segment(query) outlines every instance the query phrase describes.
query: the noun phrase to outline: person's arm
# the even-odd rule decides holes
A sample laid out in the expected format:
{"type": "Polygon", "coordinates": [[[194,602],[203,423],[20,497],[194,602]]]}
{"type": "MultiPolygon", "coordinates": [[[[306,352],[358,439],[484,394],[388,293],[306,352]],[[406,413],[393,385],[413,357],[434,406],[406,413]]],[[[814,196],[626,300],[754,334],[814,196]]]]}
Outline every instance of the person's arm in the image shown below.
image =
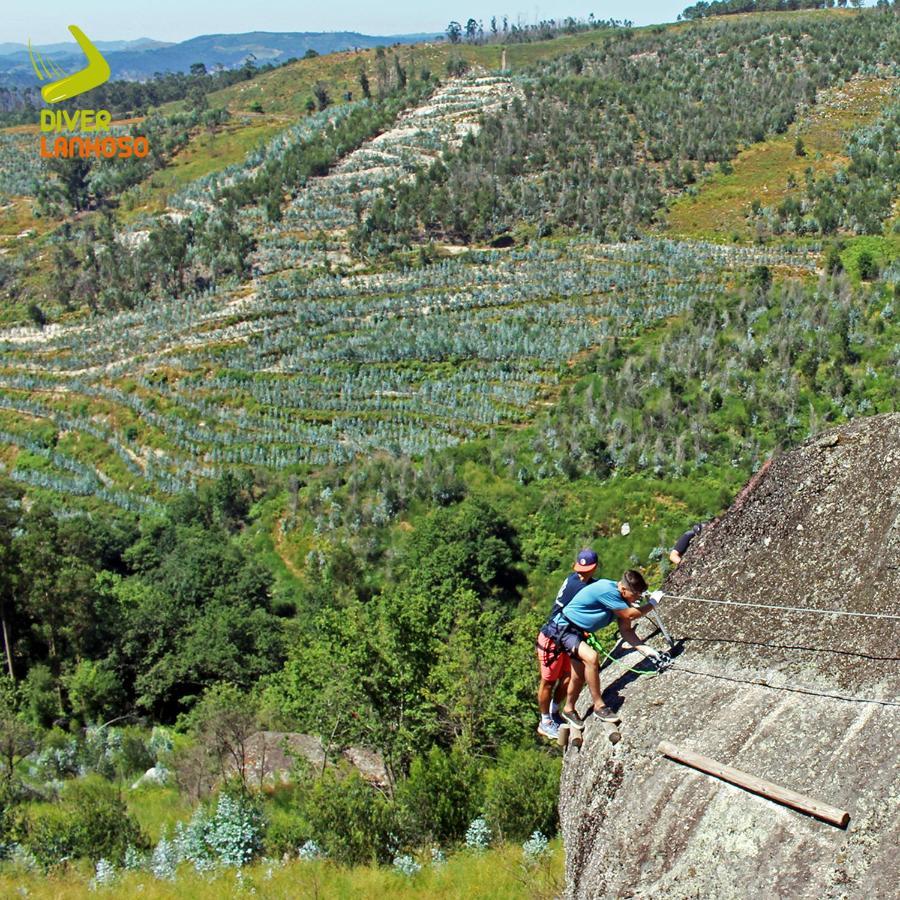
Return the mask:
{"type": "Polygon", "coordinates": [[[641,641],[634,628],[634,622],[654,609],[650,603],[640,607],[631,607],[625,610],[617,610],[618,628],[622,641],[633,649],[648,657],[654,657],[658,656],[658,651],[641,641]]]}
{"type": "Polygon", "coordinates": [[[669,560],[673,565],[678,566],[682,560],[681,554],[674,548],[669,555],[669,560]]]}
{"type": "Polygon", "coordinates": [[[619,620],[620,631],[623,623],[630,623],[652,612],[654,606],[649,603],[642,605],[629,606],[625,608],[612,610],[619,620]]]}

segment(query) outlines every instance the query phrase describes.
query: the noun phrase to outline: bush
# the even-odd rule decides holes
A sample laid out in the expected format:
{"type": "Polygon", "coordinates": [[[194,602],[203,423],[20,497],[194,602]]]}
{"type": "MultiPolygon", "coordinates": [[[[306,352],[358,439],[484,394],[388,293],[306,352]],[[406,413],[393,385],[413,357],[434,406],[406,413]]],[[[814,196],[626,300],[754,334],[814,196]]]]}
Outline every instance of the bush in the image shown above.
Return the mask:
{"type": "Polygon", "coordinates": [[[248,863],[261,850],[263,829],[261,809],[255,801],[243,795],[221,794],[218,800],[215,813],[209,821],[209,826],[206,833],[206,840],[220,862],[225,865],[240,867],[248,863]]]}
{"type": "Polygon", "coordinates": [[[488,771],[485,777],[485,815],[489,824],[503,839],[524,840],[537,830],[546,835],[554,836],[558,827],[557,803],[561,761],[537,750],[507,750],[502,752],[497,765],[488,771]]]}
{"type": "Polygon", "coordinates": [[[310,830],[309,823],[300,815],[295,812],[276,809],[271,815],[270,821],[265,836],[265,852],[268,857],[281,857],[286,854],[293,855],[307,843],[310,830]]]}
{"type": "Polygon", "coordinates": [[[213,868],[218,863],[239,868],[251,861],[262,848],[263,824],[261,810],[257,801],[243,794],[221,793],[214,811],[200,806],[187,824],[180,822],[176,825],[174,843],[179,861],[190,861],[199,872],[213,868]]]}
{"type": "Polygon", "coordinates": [[[462,838],[469,823],[481,806],[481,787],[480,766],[474,758],[454,749],[448,752],[436,747],[423,757],[417,757],[412,763],[409,775],[397,788],[397,801],[405,832],[413,844],[419,845],[431,838],[442,843],[462,838]]]}
{"type": "Polygon", "coordinates": [[[466,832],[465,839],[467,847],[478,850],[482,850],[486,849],[490,846],[491,836],[491,832],[484,817],[479,816],[471,822],[466,832]]]}
{"type": "Polygon", "coordinates": [[[67,858],[86,857],[95,862],[104,858],[117,864],[122,863],[127,846],[144,847],[149,843],[139,826],[129,814],[117,789],[97,775],[65,784],[61,796],[62,803],[55,807],[42,807],[32,811],[25,821],[25,834],[23,842],[45,869],[67,858]]]}
{"type": "Polygon", "coordinates": [[[330,859],[348,865],[358,865],[375,862],[384,863],[390,862],[396,849],[393,838],[393,812],[388,801],[356,772],[342,778],[332,772],[327,772],[311,786],[304,812],[309,821],[313,838],[316,844],[324,849],[330,859]]]}
{"type": "Polygon", "coordinates": [[[141,729],[130,727],[121,730],[121,739],[119,752],[116,761],[117,767],[123,774],[142,773],[154,766],[157,757],[151,748],[150,740],[145,742],[141,729]]]}
{"type": "Polygon", "coordinates": [[[844,267],[841,257],[841,247],[837,245],[830,245],[827,251],[825,261],[825,269],[829,275],[834,275],[842,271],[844,267]]]}
{"type": "Polygon", "coordinates": [[[859,254],[857,264],[860,279],[864,281],[872,281],[877,279],[880,273],[879,266],[873,254],[869,250],[864,250],[859,254]]]}
{"type": "Polygon", "coordinates": [[[49,668],[41,663],[31,667],[20,688],[24,713],[31,723],[43,727],[49,726],[60,713],[59,703],[52,674],[49,668]]]}
{"type": "Polygon", "coordinates": [[[73,712],[82,722],[99,721],[109,718],[119,710],[124,699],[124,690],[118,677],[104,660],[99,662],[84,659],[80,661],[73,672],[61,679],[67,692],[73,712]]]}

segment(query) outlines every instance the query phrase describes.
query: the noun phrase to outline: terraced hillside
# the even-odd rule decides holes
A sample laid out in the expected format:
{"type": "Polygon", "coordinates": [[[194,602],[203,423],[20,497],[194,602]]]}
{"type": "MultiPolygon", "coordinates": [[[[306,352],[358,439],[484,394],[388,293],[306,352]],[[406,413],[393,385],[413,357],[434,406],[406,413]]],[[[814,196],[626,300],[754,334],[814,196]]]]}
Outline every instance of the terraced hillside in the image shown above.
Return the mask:
{"type": "Polygon", "coordinates": [[[342,462],[377,449],[414,456],[532,417],[536,402],[557,384],[569,360],[584,351],[688,311],[696,304],[721,302],[730,281],[757,264],[814,272],[816,262],[807,254],[720,248],[713,245],[658,243],[610,246],[579,242],[506,254],[495,251],[403,273],[364,274],[299,282],[283,276],[261,280],[253,294],[181,298],[79,326],[10,330],[1,334],[0,406],[6,441],[30,453],[17,456],[11,476],[24,482],[82,494],[105,485],[152,494],[177,491],[229,464],[250,464],[280,469],[300,463],[342,462]],[[41,454],[30,436],[38,423],[59,436],[54,453],[41,454]],[[97,472],[83,468],[100,442],[104,459],[97,472]]]}
{"type": "MultiPolygon", "coordinates": [[[[415,81],[414,90],[384,83],[385,98],[348,101],[293,121],[288,107],[224,124],[210,142],[281,128],[249,154],[240,139],[196,169],[183,158],[197,155],[197,135],[104,215],[87,207],[59,227],[46,215],[23,229],[27,199],[14,198],[0,270],[8,295],[35,317],[61,319],[60,324],[2,333],[5,464],[26,484],[82,495],[101,490],[128,506],[171,493],[234,464],[272,468],[340,463],[377,450],[416,456],[529,421],[568,382],[568,367],[583,355],[702,309],[728,307],[733,291],[764,265],[781,277],[808,279],[822,271],[821,244],[718,249],[708,244],[648,241],[607,245],[596,239],[537,241],[534,232],[585,230],[632,235],[639,220],[650,224],[665,196],[682,196],[668,212],[671,230],[706,232],[704,215],[716,221],[713,236],[731,235],[747,197],[703,175],[717,159],[724,165],[742,144],[757,141],[733,163],[739,180],[754,153],[773,171],[794,133],[766,138],[766,129],[805,134],[817,172],[832,173],[849,130],[877,116],[894,96],[896,16],[833,17],[825,13],[575,36],[519,47],[405,48],[395,59],[398,78],[438,52],[473,60],[508,51],[521,73],[473,71],[459,78],[415,81]],[[514,249],[463,250],[440,241],[478,232],[514,249]],[[753,74],[741,98],[734,93],[734,73],[749,66],[753,74]],[[95,315],[89,319],[72,295],[86,298],[95,315]],[[40,422],[54,450],[31,434],[40,422]]],[[[304,61],[223,91],[213,102],[243,116],[243,94],[268,89],[275,99],[301,79],[389,59],[370,53],[304,61]]],[[[3,135],[3,184],[9,192],[32,193],[43,174],[28,150],[29,134],[3,135]]],[[[889,235],[876,255],[889,291],[896,280],[889,235]]],[[[890,313],[877,287],[870,302],[890,313]]],[[[879,404],[880,391],[854,401],[879,404]]]]}

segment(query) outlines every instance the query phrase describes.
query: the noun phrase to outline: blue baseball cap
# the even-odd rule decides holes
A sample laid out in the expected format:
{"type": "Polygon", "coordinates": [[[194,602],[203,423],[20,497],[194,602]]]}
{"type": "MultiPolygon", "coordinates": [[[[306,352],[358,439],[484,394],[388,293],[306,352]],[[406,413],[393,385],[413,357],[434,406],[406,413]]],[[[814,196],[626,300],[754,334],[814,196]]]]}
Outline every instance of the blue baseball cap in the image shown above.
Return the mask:
{"type": "Polygon", "coordinates": [[[598,556],[596,552],[588,547],[580,551],[577,556],[573,567],[574,571],[584,573],[591,572],[598,566],[599,562],[598,556]]]}

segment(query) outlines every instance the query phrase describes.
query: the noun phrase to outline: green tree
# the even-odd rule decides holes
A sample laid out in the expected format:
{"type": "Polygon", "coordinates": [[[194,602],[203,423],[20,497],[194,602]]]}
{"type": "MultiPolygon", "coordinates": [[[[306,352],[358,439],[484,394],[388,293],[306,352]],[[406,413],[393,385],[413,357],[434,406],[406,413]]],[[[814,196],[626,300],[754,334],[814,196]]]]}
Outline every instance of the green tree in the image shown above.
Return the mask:
{"type": "Polygon", "coordinates": [[[172,295],[178,295],[183,291],[185,274],[194,231],[190,218],[177,223],[164,216],[160,218],[158,226],[151,231],[143,255],[152,277],[158,282],[163,290],[172,295]]]}
{"type": "Polygon", "coordinates": [[[3,783],[2,797],[11,797],[14,793],[14,785],[17,763],[33,750],[36,742],[33,727],[18,713],[15,683],[10,677],[0,677],[0,761],[3,783]]]}
{"type": "Polygon", "coordinates": [[[538,750],[505,748],[501,753],[497,764],[487,771],[485,778],[484,810],[487,820],[493,831],[506,840],[523,840],[537,830],[548,836],[555,834],[558,828],[558,795],[561,760],[538,750]]]}
{"type": "Polygon", "coordinates": [[[358,79],[364,99],[369,99],[371,96],[371,89],[368,77],[364,67],[361,65],[358,73],[358,79]]]}
{"type": "Polygon", "coordinates": [[[0,631],[2,635],[5,665],[10,678],[14,680],[16,676],[13,658],[13,622],[15,614],[14,600],[18,578],[18,562],[15,549],[14,535],[19,527],[20,517],[20,507],[18,501],[22,493],[10,482],[0,479],[0,631]]]}
{"type": "Polygon", "coordinates": [[[97,661],[82,658],[70,674],[62,676],[61,680],[67,694],[69,704],[77,717],[83,722],[100,722],[115,715],[123,706],[125,699],[125,691],[118,676],[108,661],[97,661]]]}
{"type": "Polygon", "coordinates": [[[860,279],[864,281],[874,281],[879,277],[880,271],[879,267],[874,255],[869,250],[864,250],[859,255],[857,261],[857,266],[860,279]]]}
{"type": "Polygon", "coordinates": [[[93,165],[89,159],[77,156],[69,158],[55,157],[49,160],[47,164],[51,174],[57,177],[61,184],[63,195],[73,211],[79,212],[87,208],[89,204],[89,179],[93,165]]]}
{"type": "Polygon", "coordinates": [[[125,554],[137,575],[113,581],[109,588],[122,613],[122,633],[119,664],[126,682],[135,684],[137,704],[166,719],[173,718],[181,704],[190,705],[205,688],[222,679],[245,688],[278,667],[283,656],[283,631],[280,620],[269,612],[271,574],[242,551],[219,525],[203,523],[203,517],[212,514],[199,501],[194,512],[183,513],[201,518],[185,525],[170,520],[148,522],[143,535],[125,554]]]}
{"type": "Polygon", "coordinates": [[[482,798],[482,774],[483,764],[477,757],[456,748],[448,751],[433,746],[427,753],[416,757],[412,763],[408,777],[398,785],[396,798],[401,824],[411,843],[420,845],[433,841],[441,844],[462,839],[472,819],[476,817],[481,808],[482,798]]]}
{"type": "Polygon", "coordinates": [[[842,247],[838,244],[830,244],[826,253],[825,264],[826,272],[832,276],[842,271],[844,267],[841,257],[841,253],[842,247]]]}
{"type": "Polygon", "coordinates": [[[51,508],[44,504],[37,504],[23,516],[23,529],[15,543],[20,566],[20,579],[18,589],[18,605],[30,623],[31,632],[46,648],[51,669],[58,674],[63,659],[89,650],[95,633],[96,592],[94,572],[91,566],[75,552],[78,548],[71,545],[80,525],[68,530],[61,527],[51,508]]]}
{"type": "Polygon", "coordinates": [[[324,82],[320,80],[315,83],[313,88],[313,92],[319,111],[326,109],[330,105],[331,99],[327,87],[324,82]]]}

